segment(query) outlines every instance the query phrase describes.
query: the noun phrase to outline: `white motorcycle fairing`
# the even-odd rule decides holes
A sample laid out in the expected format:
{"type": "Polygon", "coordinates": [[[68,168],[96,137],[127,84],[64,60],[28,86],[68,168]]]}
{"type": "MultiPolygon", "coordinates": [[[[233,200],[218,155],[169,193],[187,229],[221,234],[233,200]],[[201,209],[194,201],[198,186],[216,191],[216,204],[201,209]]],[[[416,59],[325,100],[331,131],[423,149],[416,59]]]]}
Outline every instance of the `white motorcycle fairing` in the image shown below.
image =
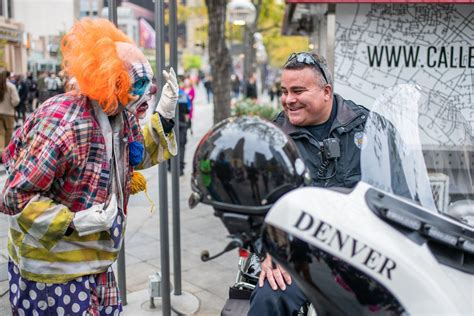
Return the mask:
{"type": "MultiPolygon", "coordinates": [[[[439,263],[423,238],[408,238],[407,233],[377,216],[367,205],[366,195],[369,190],[377,190],[361,181],[349,194],[321,188],[303,188],[288,193],[275,204],[265,219],[264,238],[267,248],[273,258],[286,268],[310,299],[317,310],[326,304],[335,304],[329,310],[331,314],[375,314],[379,313],[421,315],[474,315],[474,274],[439,263]],[[306,253],[297,253],[299,249],[306,249],[306,253]],[[300,243],[298,247],[291,247],[294,242],[300,243]]],[[[395,196],[391,197],[440,218],[440,220],[454,223],[455,221],[441,215],[435,214],[414,203],[395,196]]],[[[456,223],[466,229],[472,232],[472,228],[461,223],[456,223]]]]}

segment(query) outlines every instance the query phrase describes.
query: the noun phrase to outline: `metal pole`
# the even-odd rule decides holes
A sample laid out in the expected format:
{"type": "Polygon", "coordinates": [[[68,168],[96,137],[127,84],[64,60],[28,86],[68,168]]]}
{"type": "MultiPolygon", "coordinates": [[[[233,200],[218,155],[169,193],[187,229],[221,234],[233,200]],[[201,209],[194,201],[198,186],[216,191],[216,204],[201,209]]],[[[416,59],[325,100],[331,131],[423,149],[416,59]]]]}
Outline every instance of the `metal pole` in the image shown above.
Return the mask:
{"type": "MultiPolygon", "coordinates": [[[[172,181],[172,200],[173,246],[174,290],[171,297],[172,310],[179,315],[191,315],[197,312],[199,308],[199,300],[192,294],[182,291],[181,272],[181,252],[180,229],[180,216],[179,193],[179,171],[180,157],[183,153],[178,150],[178,155],[171,159],[172,181]]],[[[177,0],[169,0],[169,31],[170,53],[170,64],[178,74],[177,27],[177,0]]],[[[177,125],[175,128],[175,136],[179,143],[180,138],[179,133],[179,107],[177,107],[175,115],[175,121],[177,125]]]]}
{"type": "MultiPolygon", "coordinates": [[[[180,229],[180,215],[179,192],[179,171],[180,157],[183,153],[178,150],[178,154],[172,158],[171,164],[172,176],[172,203],[173,247],[174,295],[181,295],[181,252],[180,229]]],[[[169,0],[169,30],[170,52],[170,64],[178,73],[177,56],[177,5],[176,0],[169,0]]],[[[175,122],[177,122],[178,128],[175,128],[175,134],[176,138],[180,143],[180,130],[179,125],[182,124],[179,120],[179,107],[176,108],[175,122]]]]}
{"type": "MultiPolygon", "coordinates": [[[[122,247],[121,247],[117,261],[117,277],[118,285],[120,292],[120,296],[122,301],[122,305],[127,305],[126,282],[126,273],[125,250],[125,238],[122,242],[122,247]]],[[[109,3],[109,7],[108,14],[109,20],[117,26],[117,4],[116,0],[109,0],[108,5],[109,3]]]]}
{"type": "Polygon", "coordinates": [[[122,246],[120,250],[117,263],[118,279],[118,285],[120,292],[120,296],[122,301],[122,305],[127,305],[126,283],[126,272],[125,251],[125,239],[123,239],[122,244],[122,246]]]}
{"type": "Polygon", "coordinates": [[[109,20],[112,21],[117,27],[117,1],[115,0],[108,0],[109,7],[108,16],[109,20]]]}
{"type": "MultiPolygon", "coordinates": [[[[158,179],[159,189],[160,230],[161,270],[162,315],[167,316],[171,315],[170,281],[169,245],[168,214],[167,178],[167,172],[166,163],[161,163],[159,166],[159,175],[158,179]]],[[[156,36],[155,40],[156,52],[156,75],[158,90],[157,101],[161,96],[161,88],[164,84],[162,73],[162,71],[165,67],[165,53],[164,44],[165,40],[164,35],[164,4],[163,0],[155,0],[155,24],[156,36]]]]}
{"type": "Polygon", "coordinates": [[[8,15],[9,8],[8,4],[8,0],[2,0],[2,7],[3,15],[6,19],[10,18],[9,13],[8,15]]]}

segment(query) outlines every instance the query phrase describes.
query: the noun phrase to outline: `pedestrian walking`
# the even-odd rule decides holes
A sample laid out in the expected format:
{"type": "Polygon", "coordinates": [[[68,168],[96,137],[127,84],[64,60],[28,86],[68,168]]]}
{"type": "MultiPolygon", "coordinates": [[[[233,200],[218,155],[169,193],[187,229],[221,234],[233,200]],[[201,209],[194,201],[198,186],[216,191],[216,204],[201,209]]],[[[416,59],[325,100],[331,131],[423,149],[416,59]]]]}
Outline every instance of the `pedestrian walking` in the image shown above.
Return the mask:
{"type": "Polygon", "coordinates": [[[32,72],[28,72],[26,81],[28,88],[28,94],[27,109],[26,109],[29,113],[33,112],[37,105],[38,99],[37,101],[38,95],[37,83],[33,76],[32,72]]]}
{"type": "Polygon", "coordinates": [[[210,76],[206,76],[204,83],[204,86],[206,90],[207,100],[208,103],[210,103],[212,98],[213,93],[212,88],[212,77],[210,76]]]}
{"type": "Polygon", "coordinates": [[[38,100],[39,104],[41,104],[46,100],[49,98],[49,94],[48,90],[47,79],[49,75],[47,71],[43,71],[40,75],[38,79],[37,87],[38,91],[38,100]]]}
{"type": "Polygon", "coordinates": [[[235,74],[232,74],[231,77],[232,96],[232,97],[236,99],[238,99],[239,98],[241,85],[239,76],[235,74]]]}
{"type": "Polygon", "coordinates": [[[184,175],[185,162],[184,160],[185,152],[185,148],[187,141],[187,136],[188,130],[191,126],[191,122],[190,113],[192,113],[192,103],[190,95],[183,89],[180,89],[179,92],[178,102],[179,112],[179,118],[178,122],[179,130],[179,148],[180,166],[179,164],[180,170],[180,176],[184,175]]]}
{"type": "Polygon", "coordinates": [[[279,77],[278,79],[277,77],[269,89],[269,93],[271,104],[274,105],[278,105],[278,101],[281,95],[281,85],[279,77]]]}
{"type": "Polygon", "coordinates": [[[15,85],[11,83],[8,79],[8,74],[6,70],[0,70],[0,155],[3,154],[4,150],[6,146],[10,141],[13,132],[15,120],[15,107],[18,106],[20,99],[15,85]]]}
{"type": "Polygon", "coordinates": [[[51,72],[45,79],[46,86],[48,91],[48,96],[49,98],[59,94],[61,86],[61,79],[58,77],[57,76],[55,72],[51,72]]]}
{"type": "Polygon", "coordinates": [[[183,89],[189,98],[189,124],[188,128],[192,131],[192,123],[194,106],[195,94],[195,89],[193,84],[189,77],[184,79],[183,85],[183,89]]]}
{"type": "Polygon", "coordinates": [[[23,75],[17,75],[16,78],[18,92],[20,100],[19,104],[18,105],[15,109],[15,117],[16,125],[19,126],[25,121],[26,116],[26,112],[29,94],[29,87],[23,75]]]}
{"type": "Polygon", "coordinates": [[[257,98],[257,89],[256,78],[255,74],[252,74],[249,79],[246,85],[246,98],[253,99],[251,100],[256,100],[257,98]]]}

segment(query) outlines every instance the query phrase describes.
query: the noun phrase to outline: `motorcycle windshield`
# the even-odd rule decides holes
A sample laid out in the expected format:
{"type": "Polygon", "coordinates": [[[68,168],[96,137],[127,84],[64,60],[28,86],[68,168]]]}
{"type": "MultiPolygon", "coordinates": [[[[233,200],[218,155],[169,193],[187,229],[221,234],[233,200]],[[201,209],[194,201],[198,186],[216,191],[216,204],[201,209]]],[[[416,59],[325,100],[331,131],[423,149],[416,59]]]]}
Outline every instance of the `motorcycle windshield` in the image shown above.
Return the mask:
{"type": "Polygon", "coordinates": [[[430,211],[444,213],[474,227],[473,183],[472,164],[474,160],[473,142],[474,110],[471,105],[462,105],[439,92],[422,90],[418,85],[404,84],[386,90],[374,103],[363,135],[355,139],[361,147],[361,169],[363,181],[381,190],[415,201],[430,211]]]}

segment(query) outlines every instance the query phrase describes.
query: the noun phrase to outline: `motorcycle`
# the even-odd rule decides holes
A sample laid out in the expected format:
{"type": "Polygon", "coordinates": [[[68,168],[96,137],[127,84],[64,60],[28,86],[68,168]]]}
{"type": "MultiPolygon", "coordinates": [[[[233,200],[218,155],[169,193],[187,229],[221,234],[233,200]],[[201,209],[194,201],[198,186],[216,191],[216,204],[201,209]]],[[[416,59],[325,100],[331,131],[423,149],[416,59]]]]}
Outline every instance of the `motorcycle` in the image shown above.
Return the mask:
{"type": "MultiPolygon", "coordinates": [[[[265,216],[261,234],[263,247],[275,261],[284,267],[307,296],[318,315],[420,315],[474,315],[474,214],[473,169],[474,151],[472,128],[474,122],[440,94],[407,84],[388,89],[373,105],[363,133],[354,138],[361,149],[361,180],[353,189],[305,187],[291,190],[277,200],[267,212],[256,212],[259,208],[248,209],[222,210],[220,216],[231,216],[224,223],[234,237],[244,231],[248,241],[260,237],[261,217],[265,216]],[[245,224],[251,218],[258,216],[258,224],[245,224]],[[233,220],[237,213],[243,220],[233,220]]],[[[247,245],[244,241],[234,245],[247,245]]]]}
{"type": "Polygon", "coordinates": [[[474,207],[473,174],[474,152],[472,127],[474,122],[440,94],[411,85],[401,85],[387,90],[374,104],[363,135],[360,135],[362,179],[353,190],[328,189],[308,187],[295,190],[280,198],[266,216],[262,237],[264,246],[274,259],[286,269],[311,301],[318,315],[474,315],[474,207]]]}
{"type": "Polygon", "coordinates": [[[211,260],[231,250],[239,249],[239,260],[236,280],[229,290],[229,297],[222,312],[223,315],[247,315],[250,296],[258,281],[261,260],[264,256],[261,244],[261,233],[264,217],[273,203],[283,194],[303,184],[306,178],[304,164],[298,154],[295,144],[277,127],[256,117],[238,117],[225,120],[216,125],[203,137],[194,154],[191,184],[193,191],[188,202],[191,208],[201,202],[213,206],[215,215],[220,218],[229,233],[230,241],[222,251],[212,256],[206,250],[200,255],[203,261],[211,260]]]}

